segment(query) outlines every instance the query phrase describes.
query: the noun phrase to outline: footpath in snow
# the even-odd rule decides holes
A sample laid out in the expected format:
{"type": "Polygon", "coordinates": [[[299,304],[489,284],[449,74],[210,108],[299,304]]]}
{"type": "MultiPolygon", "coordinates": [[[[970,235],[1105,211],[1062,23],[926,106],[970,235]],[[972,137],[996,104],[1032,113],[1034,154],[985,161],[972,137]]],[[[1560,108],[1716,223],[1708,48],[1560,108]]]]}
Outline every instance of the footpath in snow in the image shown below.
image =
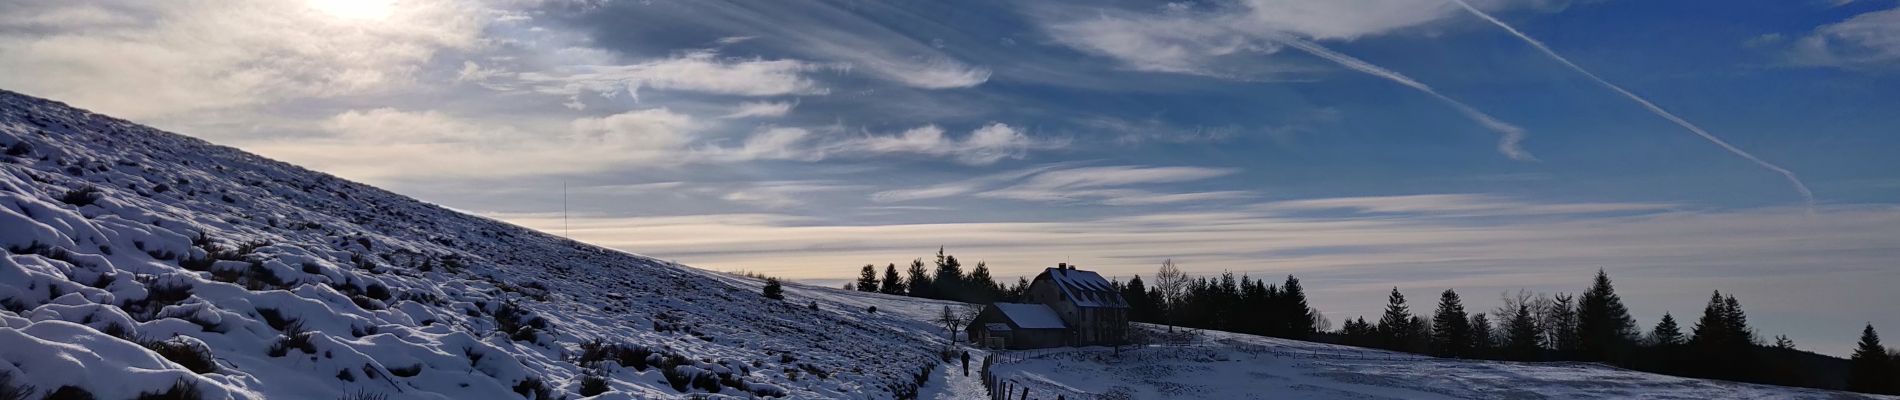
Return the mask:
{"type": "Polygon", "coordinates": [[[938,399],[949,400],[984,399],[988,397],[987,389],[982,384],[980,369],[983,362],[988,353],[979,349],[968,349],[970,356],[970,365],[967,377],[960,359],[954,359],[939,366],[919,392],[919,399],[938,399]]]}

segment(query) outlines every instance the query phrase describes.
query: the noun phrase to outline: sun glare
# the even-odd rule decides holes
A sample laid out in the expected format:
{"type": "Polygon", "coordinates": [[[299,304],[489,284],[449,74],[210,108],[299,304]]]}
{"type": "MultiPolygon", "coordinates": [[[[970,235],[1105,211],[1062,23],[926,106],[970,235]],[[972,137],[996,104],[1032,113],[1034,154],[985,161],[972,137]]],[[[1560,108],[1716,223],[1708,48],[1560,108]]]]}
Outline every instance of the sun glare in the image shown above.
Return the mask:
{"type": "Polygon", "coordinates": [[[391,14],[393,6],[393,0],[308,0],[307,4],[314,9],[336,18],[356,20],[380,20],[386,18],[391,14]]]}

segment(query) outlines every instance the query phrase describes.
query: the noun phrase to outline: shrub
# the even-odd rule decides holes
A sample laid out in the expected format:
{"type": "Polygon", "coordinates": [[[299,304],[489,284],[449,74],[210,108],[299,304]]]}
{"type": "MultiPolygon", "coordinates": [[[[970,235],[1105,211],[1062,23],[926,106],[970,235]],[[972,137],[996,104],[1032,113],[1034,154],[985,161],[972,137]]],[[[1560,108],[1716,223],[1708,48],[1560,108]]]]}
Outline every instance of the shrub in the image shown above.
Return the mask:
{"type": "Polygon", "coordinates": [[[784,298],[780,281],[776,278],[767,278],[764,286],[762,290],[764,297],[776,300],[780,300],[784,298]]]}
{"type": "Polygon", "coordinates": [[[5,154],[9,156],[25,156],[31,153],[33,149],[32,145],[24,141],[20,141],[13,144],[6,149],[5,154]]]}
{"type": "Polygon", "coordinates": [[[93,204],[104,197],[101,190],[92,186],[85,186],[78,189],[70,190],[64,193],[60,199],[63,203],[69,204],[78,207],[82,207],[93,204]]]}
{"type": "Polygon", "coordinates": [[[163,392],[149,392],[143,393],[135,400],[201,400],[203,395],[194,383],[183,379],[178,379],[173,385],[163,392]]]}
{"type": "Polygon", "coordinates": [[[75,386],[63,386],[45,395],[41,400],[93,400],[96,398],[90,392],[82,388],[75,386]]]}
{"type": "Polygon", "coordinates": [[[195,342],[176,337],[165,340],[140,340],[138,343],[165,358],[196,373],[203,374],[217,371],[218,367],[210,349],[195,342]]]}
{"type": "Polygon", "coordinates": [[[378,393],[371,393],[367,391],[360,390],[358,391],[341,397],[337,400],[388,400],[388,394],[378,393]]]}
{"type": "Polygon", "coordinates": [[[598,369],[587,369],[583,374],[580,381],[579,394],[588,397],[595,396],[610,391],[605,371],[598,369]]]}
{"type": "Polygon", "coordinates": [[[548,387],[540,377],[533,376],[529,376],[515,386],[512,390],[527,399],[534,400],[547,400],[553,398],[552,392],[552,388],[548,387]]]}
{"type": "Polygon", "coordinates": [[[282,357],[288,354],[289,349],[297,349],[307,354],[314,354],[316,350],[313,341],[314,332],[305,331],[300,322],[292,322],[279,337],[276,343],[271,346],[268,355],[272,357],[282,357]]]}
{"type": "Polygon", "coordinates": [[[35,391],[33,387],[23,384],[17,384],[13,382],[13,377],[10,372],[0,371],[0,400],[27,400],[30,395],[35,391]]]}
{"type": "Polygon", "coordinates": [[[389,372],[394,376],[407,378],[416,376],[421,372],[423,365],[421,364],[415,364],[408,367],[392,367],[388,368],[389,372]]]}

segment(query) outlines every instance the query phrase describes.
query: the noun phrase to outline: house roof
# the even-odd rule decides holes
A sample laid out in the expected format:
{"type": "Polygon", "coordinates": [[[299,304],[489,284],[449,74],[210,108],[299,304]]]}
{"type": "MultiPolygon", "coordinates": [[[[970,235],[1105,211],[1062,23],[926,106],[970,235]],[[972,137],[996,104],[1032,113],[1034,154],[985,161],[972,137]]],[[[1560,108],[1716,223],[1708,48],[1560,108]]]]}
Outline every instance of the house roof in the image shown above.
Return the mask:
{"type": "Polygon", "coordinates": [[[1077,306],[1088,307],[1127,308],[1127,303],[1121,294],[1117,291],[1100,275],[1091,271],[1056,267],[1048,268],[1037,277],[1038,282],[1046,277],[1059,288],[1066,297],[1077,306]]]}
{"type": "Polygon", "coordinates": [[[1004,317],[1008,319],[1018,327],[1025,329],[1064,329],[1066,326],[1056,312],[1047,306],[1042,304],[999,303],[992,304],[1004,317]]]}

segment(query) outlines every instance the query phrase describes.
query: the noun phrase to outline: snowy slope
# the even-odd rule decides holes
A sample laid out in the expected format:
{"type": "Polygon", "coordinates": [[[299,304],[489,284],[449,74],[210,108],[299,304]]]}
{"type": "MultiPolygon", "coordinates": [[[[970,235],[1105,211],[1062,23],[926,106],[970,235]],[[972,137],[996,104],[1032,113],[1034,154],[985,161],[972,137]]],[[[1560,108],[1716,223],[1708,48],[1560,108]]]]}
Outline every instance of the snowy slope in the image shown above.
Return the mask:
{"type": "Polygon", "coordinates": [[[1831,391],[1684,378],[1632,371],[1588,363],[1528,363],[1445,359],[1386,351],[1211,331],[1206,331],[1192,343],[1125,350],[1119,355],[1106,348],[1026,352],[998,358],[1006,360],[993,367],[1000,380],[1011,382],[1017,395],[1026,386],[1034,398],[1186,399],[1856,399],[1881,397],[1831,391]]]}
{"type": "Polygon", "coordinates": [[[922,369],[935,364],[930,326],[920,317],[932,304],[857,296],[812,296],[818,290],[793,286],[784,302],[763,299],[752,279],[725,276],[592,246],[465,214],[268,159],[11,92],[0,91],[0,244],[8,250],[0,263],[0,374],[38,394],[79,389],[109,400],[190,387],[210,398],[333,398],[361,392],[400,398],[488,398],[579,397],[587,372],[606,380],[605,398],[670,398],[709,392],[743,397],[749,394],[812,398],[891,398],[915,384],[922,369]],[[879,302],[891,303],[894,311],[872,316],[865,308],[879,302]]]}

